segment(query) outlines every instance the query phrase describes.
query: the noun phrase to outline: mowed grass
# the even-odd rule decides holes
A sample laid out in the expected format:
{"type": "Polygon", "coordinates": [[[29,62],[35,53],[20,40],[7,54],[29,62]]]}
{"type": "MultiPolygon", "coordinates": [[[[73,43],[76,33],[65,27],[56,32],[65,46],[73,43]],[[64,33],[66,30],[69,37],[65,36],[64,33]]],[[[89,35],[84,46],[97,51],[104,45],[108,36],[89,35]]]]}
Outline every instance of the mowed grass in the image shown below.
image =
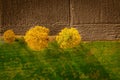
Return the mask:
{"type": "Polygon", "coordinates": [[[8,44],[1,40],[0,41],[0,80],[120,80],[120,42],[116,41],[103,41],[85,42],[81,42],[81,44],[71,49],[66,49],[64,50],[59,48],[58,44],[55,42],[50,42],[48,48],[47,48],[41,51],[33,51],[27,47],[26,42],[25,44],[22,40],[18,40],[11,44],[8,44]]]}

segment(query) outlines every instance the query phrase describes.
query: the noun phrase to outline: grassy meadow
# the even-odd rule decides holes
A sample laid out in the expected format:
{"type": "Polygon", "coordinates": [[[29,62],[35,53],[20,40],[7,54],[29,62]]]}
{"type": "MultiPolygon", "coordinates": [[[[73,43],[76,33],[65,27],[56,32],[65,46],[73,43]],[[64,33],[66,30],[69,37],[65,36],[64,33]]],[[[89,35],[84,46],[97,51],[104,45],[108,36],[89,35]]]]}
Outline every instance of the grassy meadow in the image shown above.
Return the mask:
{"type": "Polygon", "coordinates": [[[54,41],[49,43],[48,47],[41,51],[34,51],[28,48],[25,42],[21,40],[17,40],[13,43],[10,44],[6,43],[2,40],[0,40],[0,80],[120,80],[120,42],[116,41],[101,41],[85,42],[81,42],[80,45],[70,49],[63,49],[59,48],[58,44],[54,41]]]}

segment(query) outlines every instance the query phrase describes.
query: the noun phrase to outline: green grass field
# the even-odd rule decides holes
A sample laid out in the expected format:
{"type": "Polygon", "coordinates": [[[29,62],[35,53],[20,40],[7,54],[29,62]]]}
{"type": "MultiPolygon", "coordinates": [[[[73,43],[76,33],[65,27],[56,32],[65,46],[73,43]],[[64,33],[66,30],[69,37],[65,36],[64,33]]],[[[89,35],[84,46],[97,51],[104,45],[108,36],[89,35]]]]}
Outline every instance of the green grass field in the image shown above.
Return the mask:
{"type": "Polygon", "coordinates": [[[14,43],[10,44],[4,43],[1,39],[0,42],[0,80],[120,80],[120,42],[116,41],[105,41],[83,42],[79,45],[74,48],[70,49],[65,49],[67,50],[60,49],[56,42],[50,42],[48,48],[47,48],[41,51],[33,51],[27,47],[25,43],[21,40],[15,41],[14,43]]]}

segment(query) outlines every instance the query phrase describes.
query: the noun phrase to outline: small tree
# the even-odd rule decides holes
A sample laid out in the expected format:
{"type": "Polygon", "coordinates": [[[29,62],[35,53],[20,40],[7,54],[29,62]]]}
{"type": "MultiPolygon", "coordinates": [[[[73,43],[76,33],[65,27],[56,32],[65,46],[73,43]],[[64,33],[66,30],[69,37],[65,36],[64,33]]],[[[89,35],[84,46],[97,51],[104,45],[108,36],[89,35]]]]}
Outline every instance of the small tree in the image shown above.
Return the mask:
{"type": "Polygon", "coordinates": [[[3,37],[4,41],[8,43],[11,43],[15,41],[15,32],[14,34],[13,30],[8,30],[4,32],[3,37]]]}
{"type": "Polygon", "coordinates": [[[61,31],[56,37],[56,40],[62,49],[63,48],[70,48],[74,47],[80,43],[81,39],[81,37],[77,29],[73,28],[68,29],[70,28],[65,28],[62,30],[61,31]]]}
{"type": "Polygon", "coordinates": [[[34,26],[36,27],[32,28],[26,32],[25,38],[24,36],[26,42],[31,49],[39,51],[40,50],[46,47],[47,47],[48,41],[48,37],[49,29],[41,26],[34,26]]]}

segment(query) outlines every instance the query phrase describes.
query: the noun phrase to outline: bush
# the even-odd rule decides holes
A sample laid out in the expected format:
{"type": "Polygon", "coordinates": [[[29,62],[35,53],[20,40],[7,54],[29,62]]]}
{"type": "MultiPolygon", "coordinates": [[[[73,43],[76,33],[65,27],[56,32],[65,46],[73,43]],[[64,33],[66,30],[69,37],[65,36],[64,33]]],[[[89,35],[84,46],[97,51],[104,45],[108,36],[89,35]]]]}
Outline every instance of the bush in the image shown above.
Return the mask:
{"type": "Polygon", "coordinates": [[[30,29],[30,30],[26,32],[26,34],[24,38],[25,38],[25,42],[27,43],[30,48],[37,51],[42,49],[46,47],[47,47],[48,43],[48,37],[49,29],[41,26],[35,26],[35,27],[30,29]]]}
{"type": "Polygon", "coordinates": [[[56,35],[56,40],[62,49],[63,48],[70,48],[74,47],[80,43],[81,39],[81,37],[78,31],[74,28],[69,28],[71,29],[67,28],[64,28],[58,35],[57,37],[56,35]]]}
{"type": "Polygon", "coordinates": [[[8,30],[4,32],[3,37],[4,41],[8,43],[11,43],[15,41],[15,32],[14,34],[13,30],[8,30]]]}

